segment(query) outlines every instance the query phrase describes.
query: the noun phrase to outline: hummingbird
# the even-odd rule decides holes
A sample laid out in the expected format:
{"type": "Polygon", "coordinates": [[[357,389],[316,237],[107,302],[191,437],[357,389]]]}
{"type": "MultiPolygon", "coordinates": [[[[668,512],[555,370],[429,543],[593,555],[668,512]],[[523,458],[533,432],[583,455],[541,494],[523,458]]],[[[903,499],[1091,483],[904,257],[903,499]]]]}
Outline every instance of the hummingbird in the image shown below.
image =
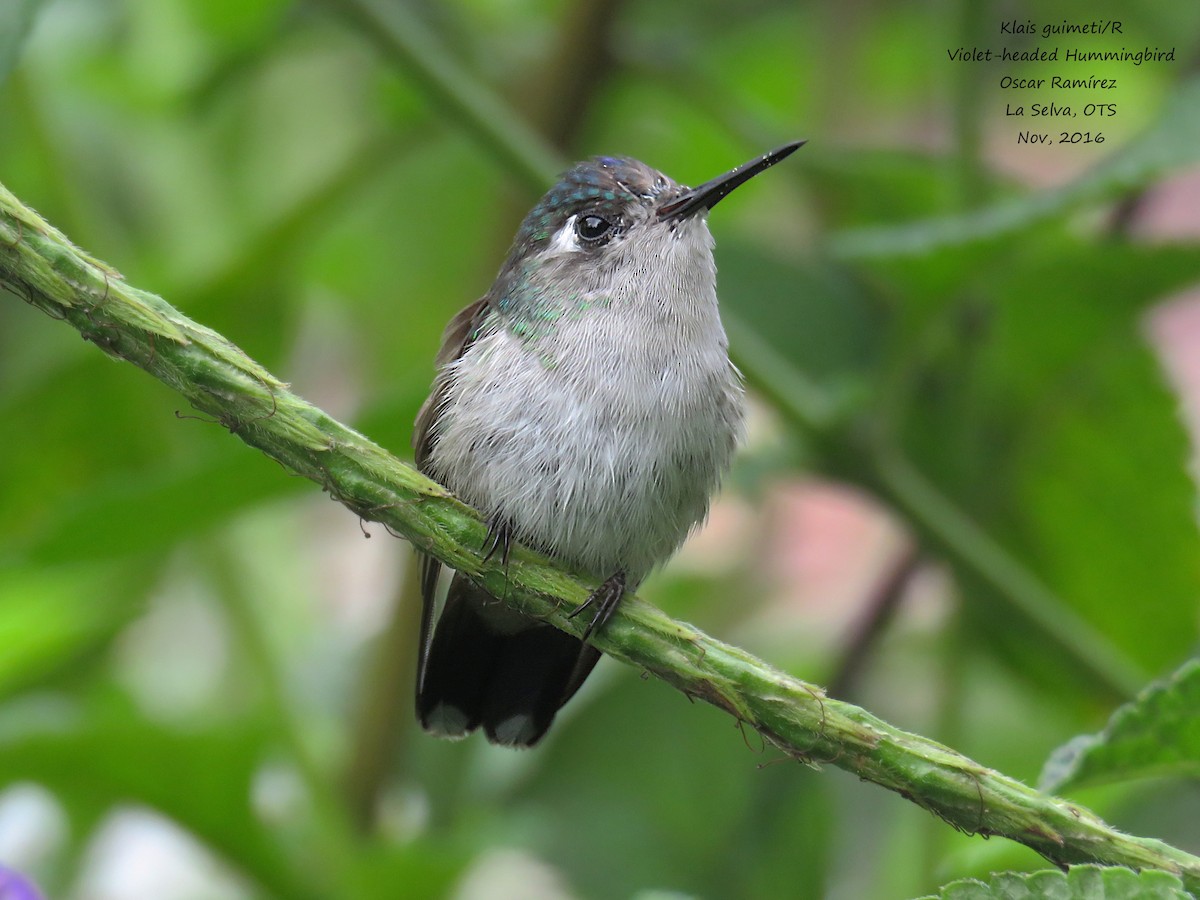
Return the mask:
{"type": "Polygon", "coordinates": [[[582,640],[514,610],[472,581],[428,556],[421,556],[422,613],[416,693],[416,715],[428,733],[460,739],[481,726],[490,742],[511,747],[531,747],[543,737],[561,707],[573,696],[601,657],[589,639],[655,566],[669,558],[702,520],[742,437],[745,404],[741,376],[729,359],[716,290],[716,270],[706,214],[730,192],[803,146],[801,140],[779,147],[695,188],[686,188],[635,158],[598,156],[569,168],[526,216],[491,289],[453,318],[443,334],[432,391],[416,418],[413,439],[417,467],[475,509],[488,521],[487,555],[507,554],[514,540],[601,582],[575,614],[590,609],[592,617],[582,640]]]}

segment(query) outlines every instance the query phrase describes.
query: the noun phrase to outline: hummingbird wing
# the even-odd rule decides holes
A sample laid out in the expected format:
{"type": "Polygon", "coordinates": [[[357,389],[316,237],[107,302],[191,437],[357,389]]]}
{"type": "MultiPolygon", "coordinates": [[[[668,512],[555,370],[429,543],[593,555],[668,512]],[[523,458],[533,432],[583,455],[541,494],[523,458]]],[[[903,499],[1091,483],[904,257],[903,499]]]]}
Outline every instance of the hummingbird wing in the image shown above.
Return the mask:
{"type": "MultiPolygon", "coordinates": [[[[476,335],[479,326],[490,305],[489,295],[485,295],[461,310],[453,317],[443,332],[442,342],[435,359],[435,366],[438,372],[431,393],[420,409],[416,418],[412,440],[416,467],[424,474],[429,475],[428,462],[436,437],[433,427],[439,412],[445,404],[450,378],[444,366],[460,358],[476,335]]],[[[442,567],[438,560],[426,554],[419,554],[421,590],[423,605],[420,634],[417,689],[419,693],[427,669],[429,651],[432,638],[432,622],[436,606],[437,581],[442,567]]]]}
{"type": "Polygon", "coordinates": [[[444,330],[441,346],[435,358],[435,366],[439,372],[430,395],[420,409],[416,418],[412,440],[418,469],[427,474],[425,466],[435,438],[432,428],[438,413],[445,403],[449,379],[444,370],[446,365],[460,358],[475,338],[481,323],[491,305],[490,295],[485,295],[456,314],[444,330]]]}
{"type": "MultiPolygon", "coordinates": [[[[482,725],[490,741],[511,746],[531,746],[543,736],[561,706],[575,693],[601,656],[597,649],[548,625],[512,611],[467,578],[455,572],[448,585],[438,586],[444,566],[432,556],[420,553],[422,606],[416,697],[417,716],[427,730],[448,737],[462,737],[482,725]],[[445,603],[439,604],[439,590],[445,592],[445,603]]],[[[469,348],[492,305],[488,294],[459,312],[447,326],[436,361],[439,372],[430,395],[417,415],[413,438],[417,467],[431,476],[429,459],[437,438],[436,421],[445,404],[453,375],[445,369],[469,348]]]]}

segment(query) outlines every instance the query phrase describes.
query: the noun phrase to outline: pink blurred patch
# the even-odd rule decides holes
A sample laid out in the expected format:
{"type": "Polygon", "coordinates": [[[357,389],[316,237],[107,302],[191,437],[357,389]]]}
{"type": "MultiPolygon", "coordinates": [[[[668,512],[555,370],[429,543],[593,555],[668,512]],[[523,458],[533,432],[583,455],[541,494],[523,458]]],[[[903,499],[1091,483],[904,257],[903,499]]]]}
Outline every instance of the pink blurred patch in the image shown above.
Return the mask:
{"type": "Polygon", "coordinates": [[[780,485],[772,494],[765,511],[767,537],[762,552],[766,575],[776,602],[835,628],[853,619],[908,544],[903,529],[886,511],[862,493],[834,483],[815,481],[800,481],[780,485]]]}
{"type": "Polygon", "coordinates": [[[1196,286],[1168,298],[1151,311],[1147,319],[1147,331],[1166,371],[1169,381],[1179,396],[1182,416],[1194,447],[1200,443],[1200,286],[1196,286]]]}

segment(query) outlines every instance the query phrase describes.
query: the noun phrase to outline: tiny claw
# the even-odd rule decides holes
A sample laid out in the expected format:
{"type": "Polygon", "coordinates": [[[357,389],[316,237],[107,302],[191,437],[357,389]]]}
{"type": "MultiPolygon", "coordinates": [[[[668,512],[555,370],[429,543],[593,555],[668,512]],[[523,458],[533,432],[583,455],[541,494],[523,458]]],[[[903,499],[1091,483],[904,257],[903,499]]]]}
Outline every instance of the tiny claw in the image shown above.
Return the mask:
{"type": "Polygon", "coordinates": [[[507,600],[509,567],[512,539],[512,529],[507,520],[500,518],[489,520],[489,529],[485,538],[484,547],[486,551],[484,558],[485,563],[491,560],[498,550],[500,550],[505,580],[505,586],[502,599],[507,600]]]}
{"type": "Polygon", "coordinates": [[[585,602],[568,615],[567,619],[573,619],[585,610],[595,606],[595,613],[583,636],[583,640],[587,641],[595,631],[607,623],[618,607],[626,589],[626,574],[622,571],[617,571],[594,590],[585,602]]]}
{"type": "Polygon", "coordinates": [[[497,551],[501,550],[501,557],[505,570],[507,571],[510,557],[512,534],[511,527],[504,519],[494,519],[489,522],[489,527],[484,544],[485,551],[484,562],[490,561],[497,551]]]}

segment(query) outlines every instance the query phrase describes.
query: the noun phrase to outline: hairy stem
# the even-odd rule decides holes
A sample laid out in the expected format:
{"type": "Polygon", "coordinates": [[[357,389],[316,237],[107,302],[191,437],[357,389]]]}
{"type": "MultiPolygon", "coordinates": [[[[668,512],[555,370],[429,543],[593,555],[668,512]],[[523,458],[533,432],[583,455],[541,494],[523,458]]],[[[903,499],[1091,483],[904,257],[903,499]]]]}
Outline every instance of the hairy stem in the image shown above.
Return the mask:
{"type": "MultiPolygon", "coordinates": [[[[86,255],[0,185],[0,284],[56,319],[64,320],[111,356],[132,362],[184,395],[192,405],[292,471],[312,480],[358,516],[382,522],[421,549],[473,578],[517,608],[578,637],[587,623],[567,617],[593,587],[535,554],[516,548],[507,566],[480,558],[487,526],[445,490],[370,441],[288,391],[286,386],[222,336],[189,320],[162,299],[126,284],[115,270],[86,255]]],[[[1159,841],[1122,834],[1085,809],[1037,791],[923,737],[907,733],[850,704],[827,698],[821,689],[788,676],[738,648],[722,643],[630,596],[594,641],[601,650],[725,711],[754,728],[781,751],[807,764],[830,763],[896,792],[964,831],[1011,838],[1060,863],[1091,861],[1172,871],[1193,890],[1200,889],[1200,859],[1159,841]]]]}

